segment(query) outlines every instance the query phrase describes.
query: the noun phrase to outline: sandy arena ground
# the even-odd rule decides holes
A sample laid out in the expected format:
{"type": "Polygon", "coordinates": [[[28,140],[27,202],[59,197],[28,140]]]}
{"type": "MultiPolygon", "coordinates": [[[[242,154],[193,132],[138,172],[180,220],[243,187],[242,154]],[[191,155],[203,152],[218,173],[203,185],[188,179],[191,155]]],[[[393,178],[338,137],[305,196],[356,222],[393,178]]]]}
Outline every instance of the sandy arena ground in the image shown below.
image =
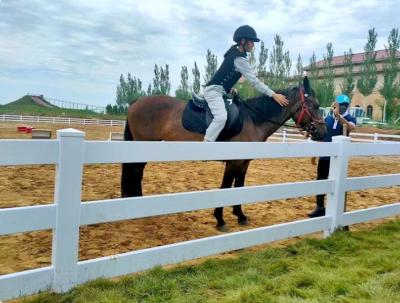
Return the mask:
{"type": "MultiPolygon", "coordinates": [[[[85,226],[80,228],[80,243],[79,260],[85,260],[134,250],[220,234],[214,227],[216,222],[212,215],[212,209],[205,210],[148,218],[85,226]]],[[[202,190],[219,188],[224,168],[222,162],[175,162],[173,163],[149,163],[146,168],[143,182],[145,195],[202,190]]],[[[51,165],[37,165],[35,166],[0,166],[0,208],[45,204],[53,203],[55,167],[51,165]]],[[[51,257],[51,231],[47,230],[0,237],[0,274],[4,274],[49,265],[51,257]]],[[[230,208],[225,208],[225,219],[231,231],[236,231],[306,218],[314,206],[314,196],[293,199],[245,205],[243,209],[250,220],[249,226],[243,227],[238,226],[230,208]]],[[[311,165],[309,157],[300,159],[256,160],[251,163],[246,180],[246,186],[299,181],[313,180],[316,176],[316,166],[311,165]]],[[[84,201],[118,198],[120,194],[120,165],[86,165],[84,171],[82,197],[84,201]]],[[[400,157],[362,157],[350,159],[349,176],[358,176],[400,173],[400,157]]],[[[400,187],[349,192],[348,197],[348,209],[353,210],[392,203],[399,201],[400,187]]],[[[72,125],[71,127],[85,131],[87,140],[107,140],[111,131],[122,131],[121,127],[90,126],[72,125]]],[[[30,134],[17,133],[16,128],[20,123],[0,123],[0,139],[30,139],[30,134]]],[[[54,139],[56,130],[69,127],[65,125],[39,124],[31,124],[37,128],[52,129],[54,139]]],[[[399,131],[384,131],[371,128],[358,128],[357,132],[374,132],[399,134],[399,131]]]]}

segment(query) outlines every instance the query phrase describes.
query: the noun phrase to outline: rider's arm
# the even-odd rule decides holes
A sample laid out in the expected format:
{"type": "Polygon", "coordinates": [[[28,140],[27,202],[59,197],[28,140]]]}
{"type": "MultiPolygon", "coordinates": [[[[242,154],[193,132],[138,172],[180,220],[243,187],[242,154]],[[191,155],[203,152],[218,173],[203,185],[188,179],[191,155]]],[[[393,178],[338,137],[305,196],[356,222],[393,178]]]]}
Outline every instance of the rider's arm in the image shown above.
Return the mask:
{"type": "Polygon", "coordinates": [[[246,58],[242,57],[237,57],[234,61],[234,65],[237,71],[238,71],[254,86],[256,90],[263,94],[267,94],[270,98],[275,92],[272,90],[266,85],[261,81],[259,80],[254,72],[251,67],[249,62],[246,58]]]}

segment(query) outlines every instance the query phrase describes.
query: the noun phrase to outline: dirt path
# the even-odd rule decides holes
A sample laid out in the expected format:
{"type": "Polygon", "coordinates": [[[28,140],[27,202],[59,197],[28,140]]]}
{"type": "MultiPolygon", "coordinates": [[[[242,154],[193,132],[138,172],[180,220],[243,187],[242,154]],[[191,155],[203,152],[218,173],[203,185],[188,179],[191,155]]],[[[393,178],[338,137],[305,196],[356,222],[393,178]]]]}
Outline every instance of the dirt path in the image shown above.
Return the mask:
{"type": "MultiPolygon", "coordinates": [[[[142,219],[85,226],[80,228],[80,246],[79,259],[83,260],[125,252],[142,248],[162,245],[219,234],[214,228],[215,224],[211,209],[142,219]]],[[[212,189],[219,187],[223,172],[223,164],[219,162],[192,162],[150,163],[146,168],[144,180],[144,195],[212,189]]],[[[49,165],[17,166],[0,167],[0,208],[53,203],[55,166],[49,165]]],[[[50,231],[41,231],[0,237],[0,274],[24,270],[44,266],[50,264],[52,239],[50,231]]],[[[236,218],[231,213],[231,208],[225,208],[225,218],[231,231],[235,231],[275,224],[305,218],[307,213],[314,207],[314,197],[300,198],[245,205],[243,210],[250,219],[250,226],[240,228],[236,223],[236,218]]],[[[251,163],[245,185],[255,185],[312,180],[316,177],[316,167],[311,165],[309,157],[300,159],[256,160],[251,163]]],[[[87,165],[84,169],[83,188],[82,197],[84,201],[116,198],[120,196],[120,165],[87,165]]],[[[350,159],[349,176],[357,176],[396,173],[400,171],[400,157],[369,157],[350,159]]],[[[399,201],[400,186],[389,188],[350,192],[348,196],[348,209],[352,210],[391,203],[399,201]]],[[[88,126],[77,126],[72,127],[86,131],[88,140],[107,140],[111,131],[121,131],[120,127],[88,126]]],[[[17,123],[0,123],[0,138],[31,138],[28,134],[17,133],[16,128],[17,123]]],[[[33,127],[51,129],[55,138],[55,129],[65,128],[66,125],[34,124],[33,127]]],[[[357,132],[364,130],[360,128],[357,132]]]]}

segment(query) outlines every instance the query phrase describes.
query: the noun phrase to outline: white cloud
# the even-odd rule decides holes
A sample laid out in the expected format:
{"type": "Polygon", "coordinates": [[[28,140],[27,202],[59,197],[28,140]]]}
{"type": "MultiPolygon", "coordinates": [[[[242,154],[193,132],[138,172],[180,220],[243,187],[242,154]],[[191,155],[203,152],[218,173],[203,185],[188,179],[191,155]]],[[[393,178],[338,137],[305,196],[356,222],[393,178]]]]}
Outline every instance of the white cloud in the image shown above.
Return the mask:
{"type": "Polygon", "coordinates": [[[176,88],[179,83],[181,65],[187,65],[190,71],[195,60],[203,72],[206,50],[211,49],[221,63],[222,55],[231,44],[232,34],[236,27],[243,24],[249,24],[256,28],[259,36],[266,44],[266,48],[272,49],[274,35],[279,34],[285,43],[284,47],[290,51],[294,63],[300,53],[305,65],[314,51],[320,60],[328,42],[332,42],[336,56],[351,47],[355,52],[363,50],[369,28],[375,27],[378,33],[378,48],[382,48],[391,28],[398,26],[396,13],[400,10],[398,1],[379,1],[371,0],[347,2],[340,0],[310,1],[280,0],[269,1],[223,0],[186,1],[182,0],[166,1],[156,0],[138,1],[118,0],[56,1],[32,0],[28,2],[20,0],[2,0],[0,6],[0,102],[9,102],[28,92],[41,93],[52,97],[80,102],[88,102],[101,105],[113,102],[119,75],[129,73],[142,79],[145,87],[152,81],[154,64],[162,65],[169,64],[172,87],[176,88]]]}

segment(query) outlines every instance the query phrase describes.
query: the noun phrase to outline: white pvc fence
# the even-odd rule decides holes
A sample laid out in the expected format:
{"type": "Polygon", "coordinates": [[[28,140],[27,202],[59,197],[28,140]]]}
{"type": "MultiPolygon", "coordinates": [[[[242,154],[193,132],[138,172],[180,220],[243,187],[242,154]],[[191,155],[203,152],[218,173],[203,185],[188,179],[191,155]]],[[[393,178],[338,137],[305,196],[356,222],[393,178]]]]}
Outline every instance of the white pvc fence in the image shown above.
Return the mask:
{"type": "Polygon", "coordinates": [[[49,289],[58,292],[64,292],[76,285],[100,277],[112,277],[148,269],[153,267],[220,253],[287,238],[322,231],[327,235],[331,234],[337,227],[400,214],[400,202],[378,207],[343,213],[345,192],[380,187],[396,186],[400,184],[400,173],[385,175],[347,178],[349,156],[400,155],[400,143],[377,144],[363,143],[350,143],[347,137],[335,137],[333,143],[237,143],[167,142],[131,142],[85,141],[83,132],[72,129],[58,130],[57,140],[0,140],[0,165],[57,164],[54,204],[3,209],[0,210],[0,235],[48,229],[53,229],[52,265],[47,267],[0,276],[0,301],[49,289]],[[325,180],[254,186],[240,188],[211,190],[89,202],[81,203],[82,169],[84,164],[132,162],[202,160],[308,157],[322,156],[332,156],[329,179],[325,180]],[[83,261],[78,261],[79,227],[85,225],[203,209],[314,195],[328,193],[326,216],[215,236],[83,261]]]}
{"type": "Polygon", "coordinates": [[[0,121],[5,122],[12,122],[35,123],[41,123],[64,124],[68,124],[91,125],[115,126],[125,126],[125,121],[121,120],[109,120],[89,119],[85,119],[65,117],[56,117],[34,116],[10,115],[6,115],[2,114],[4,115],[0,115],[0,121]]]}

